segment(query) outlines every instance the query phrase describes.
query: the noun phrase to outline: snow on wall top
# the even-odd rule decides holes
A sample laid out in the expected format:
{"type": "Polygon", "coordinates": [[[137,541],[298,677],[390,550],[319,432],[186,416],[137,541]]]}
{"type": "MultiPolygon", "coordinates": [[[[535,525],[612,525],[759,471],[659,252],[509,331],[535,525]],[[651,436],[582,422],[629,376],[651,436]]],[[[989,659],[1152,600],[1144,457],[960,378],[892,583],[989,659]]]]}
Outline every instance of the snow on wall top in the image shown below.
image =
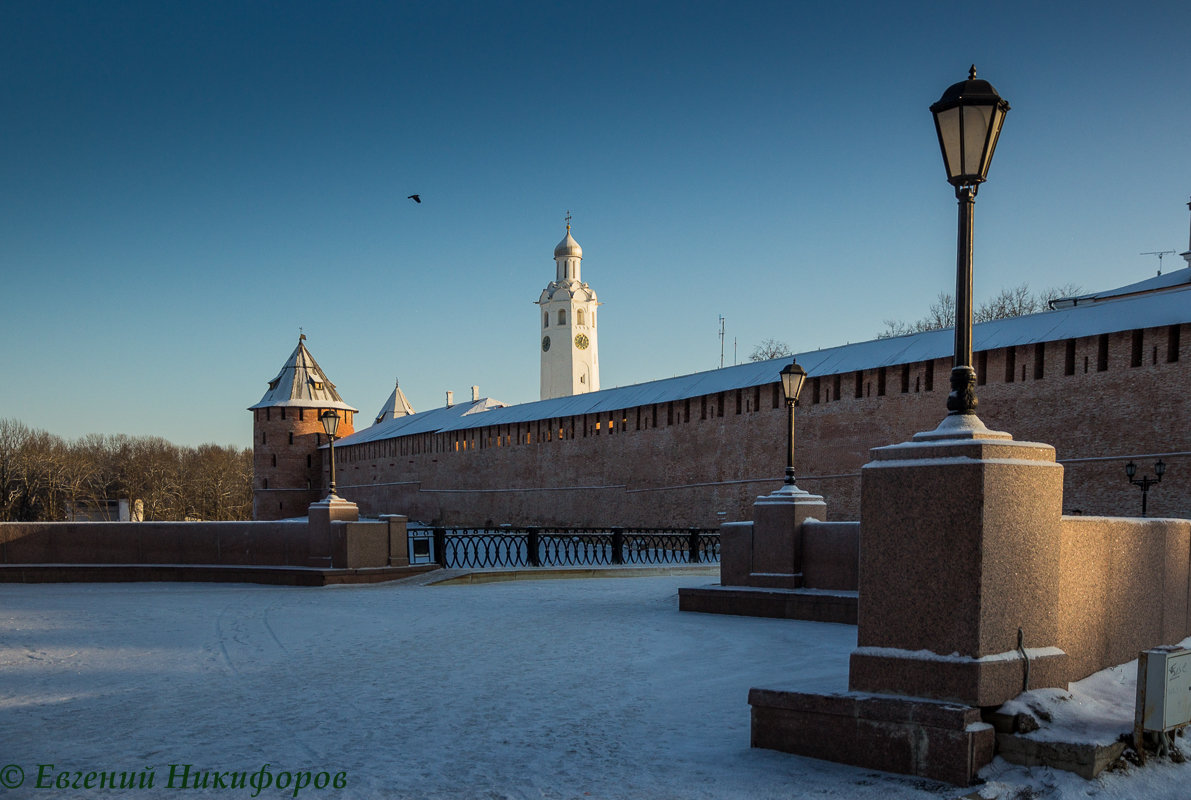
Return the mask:
{"type": "Polygon", "coordinates": [[[1121,287],[1085,295],[1081,295],[1056,301],[1056,305],[1077,304],[1091,300],[1096,301],[1108,299],[1125,295],[1156,291],[1180,286],[1191,282],[1191,267],[1176,270],[1121,287]]]}
{"type": "Polygon", "coordinates": [[[457,429],[461,418],[482,413],[482,417],[492,410],[502,408],[504,404],[488,398],[478,400],[387,419],[341,439],[337,439],[337,446],[351,445],[411,435],[457,429]]]}
{"type": "Polygon", "coordinates": [[[268,407],[298,407],[329,408],[357,412],[355,408],[345,403],[305,346],[304,335],[299,338],[298,345],[283,366],[277,376],[268,382],[268,390],[257,404],[250,406],[249,410],[268,407]]]}
{"type": "MultiPolygon", "coordinates": [[[[487,399],[465,406],[437,409],[383,422],[344,439],[342,444],[355,444],[417,433],[446,432],[611,411],[775,383],[789,356],[594,392],[508,406],[487,399]]],[[[986,350],[1191,322],[1191,283],[1183,288],[1113,299],[1109,292],[1099,296],[1105,299],[1045,312],[978,324],[973,328],[973,351],[986,350]]],[[[811,378],[949,357],[954,353],[954,329],[944,329],[797,353],[795,357],[811,378]]]]}

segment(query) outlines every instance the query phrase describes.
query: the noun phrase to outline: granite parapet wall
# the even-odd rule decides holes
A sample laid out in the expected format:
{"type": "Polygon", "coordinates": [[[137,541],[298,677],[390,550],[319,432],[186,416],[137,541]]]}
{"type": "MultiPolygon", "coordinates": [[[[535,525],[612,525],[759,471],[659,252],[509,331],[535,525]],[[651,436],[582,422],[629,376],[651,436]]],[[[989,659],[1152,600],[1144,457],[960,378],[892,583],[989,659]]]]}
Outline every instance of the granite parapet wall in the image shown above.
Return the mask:
{"type": "MultiPolygon", "coordinates": [[[[1141,650],[1164,644],[1175,644],[1191,635],[1191,520],[1065,516],[1060,519],[1060,548],[1056,580],[1058,584],[1058,646],[1069,658],[1062,677],[1067,681],[1079,680],[1099,670],[1133,660],[1141,650]]],[[[801,525],[803,582],[807,588],[856,591],[860,524],[855,522],[825,522],[810,520],[801,525]]],[[[722,526],[723,585],[747,585],[752,521],[722,526]]]]}
{"type": "Polygon", "coordinates": [[[816,520],[808,520],[801,525],[802,541],[802,567],[805,587],[828,590],[856,590],[858,582],[860,522],[824,522],[816,520]]]}
{"type": "Polygon", "coordinates": [[[1191,520],[1089,517],[1063,517],[1060,568],[1059,646],[1070,656],[1070,680],[1078,680],[1101,669],[1135,659],[1139,651],[1162,644],[1174,644],[1191,635],[1191,520]]]}
{"type": "Polygon", "coordinates": [[[281,522],[94,522],[0,523],[0,564],[179,564],[309,566],[307,524],[304,520],[281,522]]]}

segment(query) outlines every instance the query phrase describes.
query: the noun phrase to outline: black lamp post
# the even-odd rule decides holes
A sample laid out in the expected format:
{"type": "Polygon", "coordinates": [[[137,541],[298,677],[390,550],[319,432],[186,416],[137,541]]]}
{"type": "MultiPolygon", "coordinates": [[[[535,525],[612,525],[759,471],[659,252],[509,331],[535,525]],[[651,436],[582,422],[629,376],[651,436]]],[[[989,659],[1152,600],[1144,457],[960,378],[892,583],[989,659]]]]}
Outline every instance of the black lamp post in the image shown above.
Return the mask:
{"type": "Polygon", "coordinates": [[[931,108],[949,181],[954,186],[959,207],[954,361],[947,407],[950,414],[974,414],[977,404],[975,393],[975,372],[972,366],[972,241],[974,201],[979,184],[984,182],[1009,105],[986,80],[977,80],[972,65],[968,80],[950,86],[931,108]]]}
{"type": "Polygon", "coordinates": [[[1137,467],[1132,461],[1128,462],[1125,468],[1128,479],[1130,483],[1141,488],[1142,494],[1142,515],[1144,518],[1147,514],[1147,504],[1148,492],[1151,486],[1161,481],[1165,471],[1165,463],[1159,459],[1154,466],[1156,478],[1152,478],[1146,475],[1139,479],[1135,479],[1137,467]]]}
{"type": "Polygon", "coordinates": [[[339,423],[339,418],[338,413],[328,408],[321,414],[319,418],[328,437],[330,449],[330,497],[337,497],[336,491],[335,468],[334,443],[335,436],[339,423]]]}
{"type": "Polygon", "coordinates": [[[795,485],[795,480],[793,463],[794,445],[794,409],[806,378],[806,371],[793,360],[780,371],[783,392],[788,409],[788,438],[786,474],[784,484],[790,486],[795,485]]]}

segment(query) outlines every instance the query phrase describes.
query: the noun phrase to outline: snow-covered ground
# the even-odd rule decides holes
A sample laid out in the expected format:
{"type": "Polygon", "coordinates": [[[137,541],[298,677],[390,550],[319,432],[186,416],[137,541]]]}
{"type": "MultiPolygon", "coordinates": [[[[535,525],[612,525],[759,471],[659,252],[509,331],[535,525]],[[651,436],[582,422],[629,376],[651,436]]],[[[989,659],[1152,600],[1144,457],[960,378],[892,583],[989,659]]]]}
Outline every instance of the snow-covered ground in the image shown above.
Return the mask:
{"type": "MultiPolygon", "coordinates": [[[[432,587],[401,584],[316,589],[190,584],[0,585],[0,780],[16,775],[3,765],[20,766],[26,780],[19,789],[0,789],[0,797],[252,797],[254,788],[167,789],[170,764],[189,764],[194,772],[267,774],[310,772],[300,797],[433,798],[953,798],[965,793],[951,786],[749,748],[748,688],[760,685],[843,685],[856,630],[851,626],[679,613],[676,589],[708,581],[690,576],[524,582],[432,587]],[[104,771],[155,775],[153,792],[35,789],[39,764],[53,764],[52,777],[104,771]],[[314,788],[319,773],[340,777],[345,787],[314,788]]],[[[1187,798],[1191,766],[1154,762],[1088,783],[1069,773],[1009,766],[999,759],[987,769],[983,797],[1187,798]]],[[[292,785],[260,791],[259,797],[293,797],[292,785]]]]}

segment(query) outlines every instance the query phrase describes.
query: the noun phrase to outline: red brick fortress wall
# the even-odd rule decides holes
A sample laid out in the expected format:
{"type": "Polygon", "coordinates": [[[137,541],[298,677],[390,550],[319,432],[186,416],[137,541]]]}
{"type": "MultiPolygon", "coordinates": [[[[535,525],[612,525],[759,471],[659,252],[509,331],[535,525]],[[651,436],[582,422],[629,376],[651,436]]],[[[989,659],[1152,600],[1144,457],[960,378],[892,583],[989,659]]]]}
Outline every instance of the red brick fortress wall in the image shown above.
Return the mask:
{"type": "MultiPolygon", "coordinates": [[[[775,384],[604,413],[436,434],[424,434],[336,448],[340,494],[360,504],[362,514],[403,513],[414,519],[452,524],[688,525],[713,526],[728,520],[749,519],[755,496],[775,490],[783,479],[787,413],[778,388],[775,384]]],[[[1178,345],[1191,336],[1185,324],[1176,335],[1164,327],[983,351],[976,356],[981,419],[991,428],[1008,431],[1016,440],[1052,443],[1065,470],[1064,513],[1138,516],[1141,492],[1126,481],[1124,464],[1134,459],[1140,474],[1150,472],[1158,457],[1168,465],[1165,478],[1149,494],[1149,516],[1191,518],[1191,434],[1183,421],[1191,418],[1191,373],[1178,345]]],[[[858,519],[860,468],[870,460],[869,449],[908,440],[915,432],[933,429],[945,415],[950,358],[808,379],[796,415],[795,470],[799,487],[826,497],[831,520],[858,519]]]]}

